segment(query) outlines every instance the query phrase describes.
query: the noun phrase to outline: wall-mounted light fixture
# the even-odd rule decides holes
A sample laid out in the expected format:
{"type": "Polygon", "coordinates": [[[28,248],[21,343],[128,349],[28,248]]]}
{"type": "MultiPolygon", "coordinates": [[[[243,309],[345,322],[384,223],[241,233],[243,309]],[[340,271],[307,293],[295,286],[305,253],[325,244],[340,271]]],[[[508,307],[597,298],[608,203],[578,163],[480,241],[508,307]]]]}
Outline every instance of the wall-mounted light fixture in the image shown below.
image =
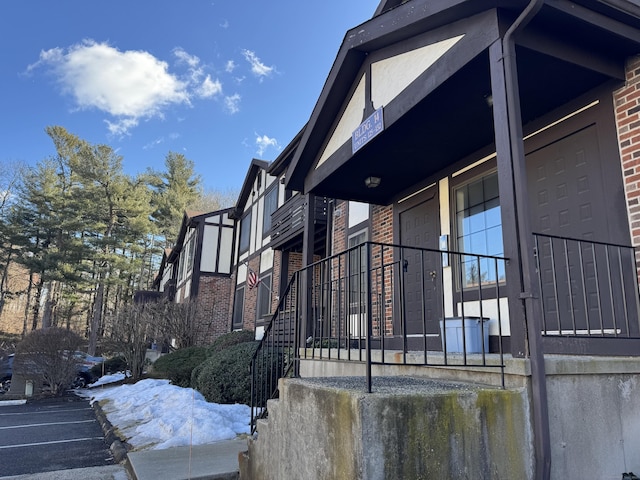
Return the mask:
{"type": "Polygon", "coordinates": [[[380,177],[370,176],[365,179],[365,185],[369,188],[375,188],[379,186],[381,182],[381,178],[380,177]]]}

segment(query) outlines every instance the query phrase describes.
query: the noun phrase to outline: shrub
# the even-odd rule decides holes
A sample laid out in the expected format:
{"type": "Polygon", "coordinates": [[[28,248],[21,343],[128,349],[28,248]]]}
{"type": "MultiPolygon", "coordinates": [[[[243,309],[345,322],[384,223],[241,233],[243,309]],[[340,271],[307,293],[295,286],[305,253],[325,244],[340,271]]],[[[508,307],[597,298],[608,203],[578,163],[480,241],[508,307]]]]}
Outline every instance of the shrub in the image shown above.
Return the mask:
{"type": "Polygon", "coordinates": [[[82,338],[72,331],[57,327],[51,327],[46,329],[35,330],[30,333],[17,345],[14,363],[14,373],[29,377],[40,378],[49,388],[52,395],[60,395],[71,385],[77,373],[77,361],[74,354],[82,343],[82,338]]]}
{"type": "Polygon", "coordinates": [[[235,331],[222,335],[212,342],[207,348],[207,355],[210,356],[229,347],[242,343],[251,342],[255,341],[255,333],[248,330],[241,330],[239,331],[235,331]]]}
{"type": "MultiPolygon", "coordinates": [[[[212,342],[207,348],[207,358],[213,356],[221,351],[233,346],[244,343],[255,342],[255,333],[247,330],[241,330],[239,331],[235,331],[222,335],[212,342]]],[[[198,389],[198,384],[197,380],[205,363],[202,363],[193,369],[190,384],[192,388],[198,389]]]]}
{"type": "Polygon", "coordinates": [[[218,403],[236,403],[249,404],[251,391],[250,361],[259,343],[254,341],[236,344],[215,353],[204,362],[199,368],[194,379],[195,387],[203,394],[207,401],[218,403]]]}
{"type": "MultiPolygon", "coordinates": [[[[192,377],[192,386],[201,392],[209,402],[222,403],[234,403],[251,404],[251,375],[250,366],[251,360],[260,342],[254,341],[237,344],[215,353],[199,366],[192,377]]],[[[268,359],[264,356],[264,361],[258,363],[257,376],[256,380],[259,386],[265,386],[269,394],[276,388],[279,370],[283,367],[284,353],[270,351],[268,359]]]]}
{"type": "Polygon", "coordinates": [[[189,387],[191,383],[192,371],[207,358],[207,350],[205,347],[193,346],[180,349],[159,358],[153,363],[153,376],[168,379],[175,385],[183,387],[189,387]]]}

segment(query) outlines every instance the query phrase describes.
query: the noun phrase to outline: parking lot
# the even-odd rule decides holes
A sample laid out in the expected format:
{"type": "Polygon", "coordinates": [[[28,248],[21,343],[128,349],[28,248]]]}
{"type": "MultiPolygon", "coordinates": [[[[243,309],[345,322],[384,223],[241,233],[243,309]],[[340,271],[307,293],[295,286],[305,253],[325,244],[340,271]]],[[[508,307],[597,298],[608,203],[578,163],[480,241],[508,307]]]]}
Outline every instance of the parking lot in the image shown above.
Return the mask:
{"type": "Polygon", "coordinates": [[[0,400],[0,477],[38,473],[110,465],[114,465],[115,461],[104,439],[102,430],[88,401],[70,394],[60,398],[37,400],[17,405],[3,405],[0,400]]]}

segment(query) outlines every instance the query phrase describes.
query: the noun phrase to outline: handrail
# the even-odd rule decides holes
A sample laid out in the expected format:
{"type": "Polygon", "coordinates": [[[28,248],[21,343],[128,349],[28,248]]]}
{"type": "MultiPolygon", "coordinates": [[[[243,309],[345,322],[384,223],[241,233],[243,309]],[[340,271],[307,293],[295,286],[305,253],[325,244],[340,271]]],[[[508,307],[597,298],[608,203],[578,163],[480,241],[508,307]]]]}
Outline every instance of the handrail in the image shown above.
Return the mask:
{"type": "Polygon", "coordinates": [[[296,304],[292,309],[286,306],[292,307],[292,301],[297,304],[298,298],[300,271],[295,271],[280,297],[277,307],[265,329],[263,336],[251,359],[250,365],[251,377],[251,433],[255,432],[257,420],[267,416],[267,400],[278,397],[278,379],[289,376],[296,363],[297,355],[282,351],[277,348],[291,348],[287,345],[293,344],[293,352],[297,352],[298,344],[298,309],[296,304]],[[293,333],[285,330],[283,341],[273,341],[272,334],[279,318],[283,315],[287,315],[288,327],[293,327],[293,333]],[[295,298],[289,296],[293,293],[295,298]],[[285,353],[289,354],[288,359],[285,353]]]}

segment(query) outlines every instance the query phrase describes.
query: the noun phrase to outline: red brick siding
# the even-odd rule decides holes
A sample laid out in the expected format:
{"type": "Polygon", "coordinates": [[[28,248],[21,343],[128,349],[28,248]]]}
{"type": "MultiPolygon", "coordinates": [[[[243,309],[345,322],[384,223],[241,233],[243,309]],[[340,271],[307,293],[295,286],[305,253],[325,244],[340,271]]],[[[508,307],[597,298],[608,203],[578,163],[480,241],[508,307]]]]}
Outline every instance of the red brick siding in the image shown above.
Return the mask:
{"type": "Polygon", "coordinates": [[[198,344],[207,344],[223,334],[228,333],[231,329],[231,318],[230,309],[233,287],[231,278],[227,277],[201,276],[200,281],[199,293],[197,299],[198,304],[197,317],[199,326],[203,326],[208,325],[207,332],[203,339],[198,339],[198,344]]]}
{"type": "MultiPolygon", "coordinates": [[[[623,177],[632,244],[640,247],[640,55],[627,61],[625,86],[614,93],[615,112],[623,177]]],[[[636,258],[640,263],[640,252],[636,252],[636,258]]]]}

